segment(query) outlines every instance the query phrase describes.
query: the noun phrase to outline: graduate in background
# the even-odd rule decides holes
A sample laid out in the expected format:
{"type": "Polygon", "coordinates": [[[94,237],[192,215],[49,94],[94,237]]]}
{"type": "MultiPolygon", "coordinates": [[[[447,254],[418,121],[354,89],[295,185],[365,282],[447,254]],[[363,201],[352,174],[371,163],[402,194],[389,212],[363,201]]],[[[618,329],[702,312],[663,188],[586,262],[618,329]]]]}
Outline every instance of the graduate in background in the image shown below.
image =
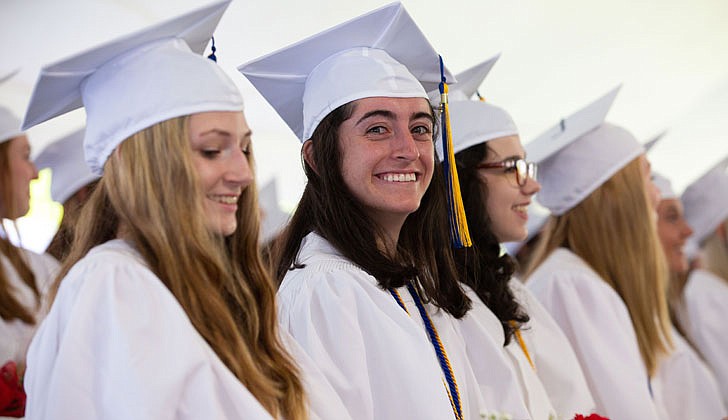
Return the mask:
{"type": "Polygon", "coordinates": [[[723,418],[728,414],[722,400],[716,379],[705,363],[684,337],[684,332],[677,328],[675,315],[684,308],[682,294],[684,285],[677,282],[686,277],[688,270],[688,262],[684,249],[686,241],[692,235],[692,230],[685,220],[683,209],[679,196],[674,192],[670,181],[660,174],[653,172],[652,178],[660,193],[660,200],[657,210],[658,218],[657,229],[670,272],[670,285],[668,289],[668,301],[671,311],[671,319],[673,323],[672,335],[675,346],[674,350],[667,359],[662,362],[657,373],[663,386],[663,400],[667,411],[672,419],[687,419],[706,420],[723,418]]]}
{"type": "Polygon", "coordinates": [[[302,198],[274,253],[277,279],[281,282],[278,294],[280,322],[322,369],[355,419],[477,419],[489,414],[483,404],[455,321],[466,313],[471,304],[458,283],[449,245],[447,221],[442,218],[446,201],[442,168],[435,156],[433,137],[436,130],[435,116],[425,93],[440,84],[441,72],[438,55],[399,2],[376,10],[238,68],[273,106],[303,143],[302,152],[308,182],[302,198]]]}
{"type": "Polygon", "coordinates": [[[89,168],[102,178],[83,209],[71,252],[62,267],[52,308],[33,341],[28,356],[28,419],[233,419],[308,418],[302,381],[278,334],[273,285],[262,264],[258,252],[259,227],[250,130],[243,115],[243,100],[235,85],[217,64],[201,55],[229,2],[224,0],[43,68],[23,123],[29,127],[84,105],[88,117],[84,144],[89,168]]]}
{"type": "Polygon", "coordinates": [[[722,160],[689,186],[683,193],[681,197],[686,219],[694,232],[691,240],[693,249],[698,250],[702,265],[691,271],[683,292],[684,310],[679,313],[681,326],[714,373],[719,384],[724,404],[728,407],[728,356],[728,328],[725,321],[728,310],[728,176],[725,171],[728,166],[728,158],[722,160]]]}
{"type": "Polygon", "coordinates": [[[50,168],[52,172],[51,179],[51,197],[54,201],[63,204],[63,217],[60,225],[46,251],[59,261],[63,261],[70,250],[73,240],[73,233],[81,208],[93,191],[99,176],[91,172],[84,160],[83,147],[84,129],[75,131],[53,142],[41,151],[35,160],[36,166],[40,169],[50,168]]]}
{"type": "Polygon", "coordinates": [[[519,393],[533,419],[571,418],[578,413],[587,414],[595,411],[594,403],[580,367],[568,341],[555,322],[515,276],[515,262],[510,255],[502,253],[501,243],[522,240],[527,236],[527,211],[533,197],[539,190],[535,164],[528,162],[514,121],[505,110],[482,100],[469,100],[477,93],[477,89],[498,57],[494,57],[457,75],[458,82],[450,91],[449,98],[453,143],[463,201],[474,246],[454,250],[459,272],[474,307],[461,321],[469,356],[486,394],[501,393],[495,395],[504,400],[515,397],[508,387],[510,375],[499,373],[499,359],[488,353],[488,335],[506,357],[506,362],[517,375],[512,376],[521,387],[519,393]]]}
{"type": "Polygon", "coordinates": [[[613,419],[659,419],[668,416],[652,396],[660,391],[658,380],[654,380],[661,361],[671,350],[671,333],[665,294],[667,271],[655,224],[655,209],[660,195],[650,180],[650,167],[640,143],[628,131],[603,121],[617,93],[615,89],[554,127],[527,145],[528,156],[539,164],[539,178],[542,185],[538,200],[553,213],[547,224],[526,274],[528,287],[551,314],[569,339],[585,374],[599,413],[613,419]]]}
{"type": "MultiPolygon", "coordinates": [[[[21,382],[25,368],[25,361],[27,348],[36,329],[45,315],[44,298],[53,276],[57,273],[58,263],[48,255],[39,255],[12,245],[2,225],[2,219],[14,220],[28,213],[30,194],[30,181],[37,178],[38,172],[30,158],[31,147],[27,137],[20,129],[20,120],[4,107],[0,107],[0,338],[0,416],[22,417],[25,409],[25,394],[21,382]]],[[[7,78],[2,77],[0,83],[7,78]]]]}

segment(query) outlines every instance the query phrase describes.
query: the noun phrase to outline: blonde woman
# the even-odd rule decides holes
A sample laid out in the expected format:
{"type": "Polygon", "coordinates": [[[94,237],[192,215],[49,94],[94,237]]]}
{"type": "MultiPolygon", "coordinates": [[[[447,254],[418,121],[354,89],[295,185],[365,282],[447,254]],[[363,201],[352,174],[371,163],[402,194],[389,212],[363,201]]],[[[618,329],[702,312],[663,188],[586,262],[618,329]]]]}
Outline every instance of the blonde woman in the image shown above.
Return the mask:
{"type": "Polygon", "coordinates": [[[526,274],[528,286],[550,313],[569,339],[580,362],[600,414],[616,419],[655,419],[667,417],[663,409],[652,397],[659,392],[659,383],[654,383],[653,378],[662,358],[669,354],[671,343],[670,325],[664,291],[667,273],[655,226],[656,191],[650,181],[650,169],[642,147],[630,132],[602,121],[618,91],[614,90],[566,120],[527,146],[530,157],[539,162],[542,188],[538,200],[552,212],[526,274]]]}
{"type": "MultiPolygon", "coordinates": [[[[45,314],[43,302],[47,287],[58,268],[58,263],[47,255],[38,255],[15,246],[10,242],[0,222],[0,337],[0,365],[3,369],[3,377],[8,373],[11,377],[7,384],[0,384],[2,401],[10,401],[7,405],[0,404],[0,415],[22,417],[24,410],[24,392],[20,383],[25,365],[25,354],[34,332],[45,314]]],[[[37,171],[30,157],[30,146],[27,136],[19,131],[20,121],[7,109],[0,107],[0,221],[4,219],[14,220],[29,212],[29,188],[31,180],[37,178],[37,171]]]]}
{"type": "Polygon", "coordinates": [[[728,162],[725,158],[688,187],[681,197],[685,210],[685,218],[695,232],[691,239],[694,249],[698,249],[702,265],[690,272],[688,279],[683,291],[684,307],[680,321],[687,335],[713,371],[719,384],[724,404],[728,405],[728,359],[725,355],[728,347],[728,330],[725,323],[725,317],[728,312],[728,175],[724,172],[728,162]]]}
{"type": "Polygon", "coordinates": [[[83,101],[88,117],[84,145],[90,169],[103,177],[79,216],[74,244],[57,280],[57,293],[49,314],[30,347],[28,379],[28,419],[267,419],[271,418],[304,419],[308,417],[302,381],[276,330],[274,289],[257,253],[258,224],[250,129],[242,112],[243,102],[234,84],[216,64],[199,55],[229,2],[209,6],[43,69],[25,119],[28,126],[72,109],[62,100],[72,96],[77,104],[83,101]],[[45,91],[49,79],[64,88],[45,91]],[[124,101],[107,101],[123,93],[124,101]],[[63,89],[65,97],[56,96],[63,89]]]}

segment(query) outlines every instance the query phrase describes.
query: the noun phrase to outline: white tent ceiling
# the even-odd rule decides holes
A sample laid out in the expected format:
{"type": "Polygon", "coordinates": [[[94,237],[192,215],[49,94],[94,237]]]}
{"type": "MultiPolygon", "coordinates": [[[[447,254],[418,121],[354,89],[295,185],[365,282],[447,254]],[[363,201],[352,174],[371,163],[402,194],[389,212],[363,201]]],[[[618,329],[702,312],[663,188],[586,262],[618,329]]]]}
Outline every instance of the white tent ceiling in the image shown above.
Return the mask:
{"type": "MultiPolygon", "coordinates": [[[[728,3],[723,0],[613,0],[608,2],[589,0],[451,0],[439,3],[431,0],[404,0],[405,5],[455,73],[501,51],[502,57],[480,90],[488,99],[512,112],[526,142],[559,119],[621,82],[624,87],[607,119],[624,126],[644,140],[666,129],[671,130],[651,155],[654,167],[673,178],[679,191],[709,165],[728,153],[728,142],[722,128],[728,108],[728,3]]],[[[303,184],[298,141],[268,105],[234,68],[238,65],[386,3],[373,0],[342,0],[337,2],[318,0],[234,0],[216,32],[219,62],[235,77],[246,99],[246,114],[253,129],[260,184],[276,176],[285,207],[294,206],[303,184]]],[[[0,72],[17,68],[21,71],[0,89],[0,103],[22,115],[40,67],[81,50],[207,3],[199,0],[0,0],[0,72]]],[[[82,110],[34,128],[29,133],[36,149],[84,124],[82,110]]]]}

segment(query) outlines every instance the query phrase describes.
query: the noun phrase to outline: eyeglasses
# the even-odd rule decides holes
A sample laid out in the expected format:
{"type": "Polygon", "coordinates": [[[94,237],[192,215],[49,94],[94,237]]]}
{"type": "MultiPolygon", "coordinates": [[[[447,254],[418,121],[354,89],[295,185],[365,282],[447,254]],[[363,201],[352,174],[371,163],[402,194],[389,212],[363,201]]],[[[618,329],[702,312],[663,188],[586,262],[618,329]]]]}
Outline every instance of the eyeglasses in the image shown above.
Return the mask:
{"type": "Polygon", "coordinates": [[[491,169],[504,168],[506,173],[515,171],[517,183],[521,187],[525,186],[529,178],[536,180],[537,176],[537,164],[533,162],[527,162],[523,159],[510,159],[500,162],[493,162],[478,164],[477,169],[491,169]]]}

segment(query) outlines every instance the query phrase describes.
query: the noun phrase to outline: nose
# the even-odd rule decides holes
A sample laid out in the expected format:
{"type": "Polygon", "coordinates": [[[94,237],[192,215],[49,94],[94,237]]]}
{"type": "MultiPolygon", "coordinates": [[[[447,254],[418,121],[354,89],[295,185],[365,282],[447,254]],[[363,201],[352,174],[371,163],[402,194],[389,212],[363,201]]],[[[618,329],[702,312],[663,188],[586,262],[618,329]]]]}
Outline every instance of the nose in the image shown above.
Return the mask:
{"type": "Polygon", "coordinates": [[[38,179],[39,173],[39,172],[35,164],[31,162],[30,161],[31,173],[31,180],[35,180],[38,179]]]}
{"type": "Polygon", "coordinates": [[[689,224],[684,220],[682,220],[682,223],[683,227],[681,231],[682,232],[683,238],[687,238],[693,235],[693,230],[689,224]]]}
{"type": "Polygon", "coordinates": [[[535,178],[529,177],[528,178],[526,182],[521,188],[521,190],[524,195],[528,195],[528,196],[536,194],[541,189],[541,185],[535,178]]]}
{"type": "Polygon", "coordinates": [[[249,162],[248,157],[243,151],[237,150],[234,158],[230,160],[224,179],[227,183],[244,188],[253,182],[254,177],[250,162],[249,162]]]}
{"type": "Polygon", "coordinates": [[[419,148],[416,141],[407,128],[399,131],[400,134],[395,137],[392,142],[393,154],[396,159],[411,161],[417,160],[420,156],[419,148]]]}

